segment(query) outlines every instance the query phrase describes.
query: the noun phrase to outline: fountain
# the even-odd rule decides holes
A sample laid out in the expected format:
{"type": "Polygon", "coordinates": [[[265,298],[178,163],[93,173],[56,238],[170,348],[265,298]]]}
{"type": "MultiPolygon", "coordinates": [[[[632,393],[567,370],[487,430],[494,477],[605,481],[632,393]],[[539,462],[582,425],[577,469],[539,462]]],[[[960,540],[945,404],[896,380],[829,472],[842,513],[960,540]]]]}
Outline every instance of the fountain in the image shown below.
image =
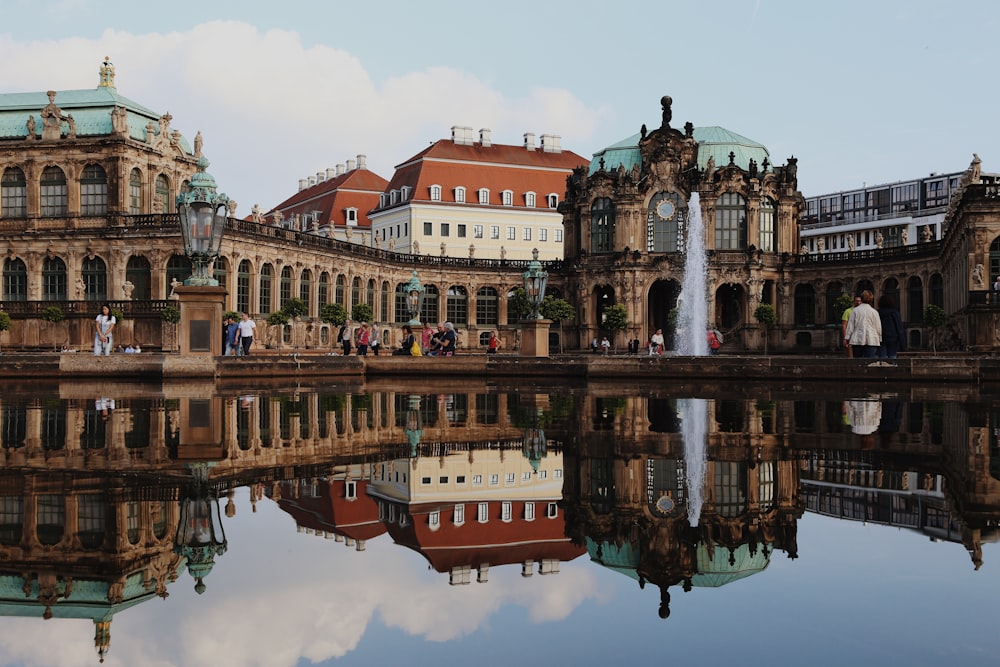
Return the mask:
{"type": "Polygon", "coordinates": [[[678,354],[688,356],[705,356],[709,353],[706,336],[707,326],[706,268],[704,241],[704,228],[701,214],[699,193],[695,192],[690,196],[685,237],[686,263],[680,294],[678,298],[678,312],[675,349],[678,354]]]}
{"type": "Polygon", "coordinates": [[[690,398],[678,401],[678,409],[682,422],[681,426],[684,449],[687,516],[690,526],[697,526],[702,508],[706,469],[707,399],[690,398]]]}

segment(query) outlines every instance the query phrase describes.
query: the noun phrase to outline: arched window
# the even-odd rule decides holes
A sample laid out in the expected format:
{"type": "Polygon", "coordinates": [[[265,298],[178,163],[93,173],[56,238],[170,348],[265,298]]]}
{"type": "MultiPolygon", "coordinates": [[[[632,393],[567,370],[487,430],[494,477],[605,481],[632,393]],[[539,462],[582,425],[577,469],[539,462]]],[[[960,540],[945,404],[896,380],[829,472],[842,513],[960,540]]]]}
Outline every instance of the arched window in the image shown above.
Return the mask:
{"type": "Polygon", "coordinates": [[[375,317],[376,310],[375,309],[376,303],[375,299],[376,287],[376,283],[374,279],[369,279],[366,291],[366,302],[372,309],[373,317],[375,317]]]}
{"type": "Polygon", "coordinates": [[[834,281],[827,284],[825,299],[826,321],[829,324],[841,324],[841,313],[836,313],[835,302],[845,291],[841,283],[834,281]]]}
{"type": "Polygon", "coordinates": [[[599,198],[594,200],[591,207],[591,253],[607,253],[613,250],[615,224],[615,212],[614,205],[609,198],[599,198]]]}
{"type": "Polygon", "coordinates": [[[883,284],[881,293],[882,295],[891,296],[897,306],[901,305],[899,282],[896,278],[888,278],[883,284]]]}
{"type": "Polygon", "coordinates": [[[736,193],[726,193],[719,197],[716,203],[715,224],[715,249],[720,250],[738,250],[747,248],[746,202],[743,197],[736,193]]]}
{"type": "Polygon", "coordinates": [[[292,298],[292,287],[293,277],[292,268],[289,266],[285,266],[281,272],[279,286],[279,298],[278,309],[283,308],[287,302],[292,298]]]}
{"type": "Polygon", "coordinates": [[[853,295],[859,295],[866,290],[871,292],[875,295],[875,290],[874,285],[871,280],[866,279],[862,279],[857,282],[855,290],[853,295]]]}
{"type": "Polygon", "coordinates": [[[225,288],[227,287],[228,273],[228,261],[223,257],[221,256],[216,258],[213,264],[213,276],[216,281],[218,281],[220,287],[225,288]]]}
{"type": "Polygon", "coordinates": [[[267,263],[261,266],[258,312],[261,314],[268,314],[272,312],[273,304],[273,284],[274,274],[272,266],[267,263]]]}
{"type": "Polygon", "coordinates": [[[312,274],[310,270],[304,269],[300,275],[299,298],[306,306],[308,314],[310,308],[311,298],[311,292],[312,274]]]}
{"type": "Polygon", "coordinates": [[[237,290],[236,307],[239,312],[250,312],[252,270],[249,260],[242,260],[239,265],[237,276],[237,290]]]}
{"type": "Polygon", "coordinates": [[[329,273],[324,271],[320,275],[318,285],[318,306],[321,308],[329,303],[329,273]]]}
{"type": "Polygon", "coordinates": [[[168,259],[166,270],[166,277],[167,283],[165,287],[165,298],[169,297],[174,282],[182,282],[191,276],[192,272],[192,265],[190,259],[184,255],[174,254],[168,259]]]}
{"type": "Polygon", "coordinates": [[[137,168],[133,168],[130,173],[129,182],[129,213],[135,215],[143,213],[142,207],[143,199],[142,195],[143,187],[141,171],[137,168]]]}
{"type": "Polygon", "coordinates": [[[108,206],[108,189],[107,176],[104,168],[96,164],[87,164],[81,175],[80,184],[81,216],[95,216],[106,215],[108,206]]]}
{"type": "Polygon", "coordinates": [[[359,277],[355,277],[352,281],[351,290],[351,298],[350,311],[361,302],[361,281],[359,277]]]}
{"type": "Polygon", "coordinates": [[[476,321],[477,325],[486,326],[495,326],[499,323],[498,316],[498,293],[493,287],[483,287],[478,290],[476,294],[476,321]]]}
{"type": "Polygon", "coordinates": [[[812,285],[806,284],[800,284],[796,286],[794,294],[794,325],[803,326],[815,324],[815,291],[812,285]]]}
{"type": "Polygon", "coordinates": [[[63,301],[67,299],[67,276],[66,267],[64,261],[57,257],[48,258],[47,256],[43,264],[42,277],[42,299],[45,301],[63,301]]]}
{"type": "Polygon", "coordinates": [[[906,320],[910,323],[915,324],[919,324],[923,322],[923,311],[924,307],[923,286],[921,279],[916,276],[912,276],[907,282],[907,307],[906,320]]]}
{"type": "Polygon", "coordinates": [[[760,202],[758,248],[766,252],[773,252],[775,247],[775,214],[776,210],[774,200],[768,197],[763,197],[760,202]]]}
{"type": "Polygon", "coordinates": [[[929,283],[929,303],[942,308],[944,307],[944,300],[943,279],[940,274],[935,273],[930,276],[929,283]]]}
{"type": "Polygon", "coordinates": [[[422,322],[435,324],[438,320],[439,291],[435,285],[425,285],[424,297],[420,312],[420,318],[422,322]]]}
{"type": "Polygon", "coordinates": [[[27,274],[25,262],[18,258],[8,258],[4,260],[3,279],[3,301],[27,301],[27,274]]]}
{"type": "Polygon", "coordinates": [[[64,173],[59,167],[49,166],[43,170],[40,181],[41,213],[42,217],[52,217],[65,216],[67,212],[67,183],[64,173]]]}
{"type": "Polygon", "coordinates": [[[448,288],[446,308],[446,319],[456,325],[467,325],[468,321],[468,297],[467,290],[461,286],[454,285],[448,288]]]}
{"type": "Polygon", "coordinates": [[[407,283],[398,283],[394,295],[394,322],[408,322],[410,318],[407,307],[407,283]]]}
{"type": "Polygon", "coordinates": [[[677,252],[683,250],[682,227],[685,216],[686,208],[678,195],[670,192],[659,192],[651,199],[647,215],[647,240],[646,249],[650,252],[677,252]]]}
{"type": "Polygon", "coordinates": [[[0,218],[26,218],[27,187],[26,179],[23,171],[15,166],[5,170],[0,185],[0,218]]]}
{"type": "Polygon", "coordinates": [[[105,262],[99,257],[92,258],[83,258],[81,274],[85,285],[85,292],[84,299],[88,301],[104,301],[108,299],[107,288],[107,272],[105,262]]]}
{"type": "Polygon", "coordinates": [[[155,180],[154,213],[165,213],[170,212],[172,208],[169,203],[169,184],[166,176],[160,173],[155,180]]]}
{"type": "Polygon", "coordinates": [[[984,279],[988,281],[987,287],[991,289],[993,283],[1000,275],[1000,237],[998,237],[990,244],[989,255],[989,275],[984,279]]]}
{"type": "Polygon", "coordinates": [[[335,303],[346,307],[345,300],[346,277],[343,274],[337,276],[335,287],[335,303]]]}
{"type": "Polygon", "coordinates": [[[383,281],[381,289],[380,312],[380,316],[379,321],[384,323],[389,321],[390,293],[390,285],[388,281],[383,281]]]}
{"type": "Polygon", "coordinates": [[[58,544],[63,538],[65,522],[65,497],[58,494],[39,494],[36,501],[37,506],[36,533],[38,540],[42,545],[51,546],[58,544]]]}
{"type": "Polygon", "coordinates": [[[141,256],[133,256],[128,259],[126,270],[126,280],[133,284],[132,300],[147,300],[151,298],[151,272],[150,265],[147,259],[141,256]]]}

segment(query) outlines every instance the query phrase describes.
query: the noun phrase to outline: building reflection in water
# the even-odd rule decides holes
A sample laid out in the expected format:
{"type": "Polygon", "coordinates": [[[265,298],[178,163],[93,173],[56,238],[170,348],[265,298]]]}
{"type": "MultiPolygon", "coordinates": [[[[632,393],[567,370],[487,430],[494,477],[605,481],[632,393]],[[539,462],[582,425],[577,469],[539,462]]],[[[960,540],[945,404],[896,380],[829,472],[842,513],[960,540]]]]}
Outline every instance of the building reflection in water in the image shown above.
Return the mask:
{"type": "Polygon", "coordinates": [[[970,398],[943,402],[915,393],[807,398],[805,394],[762,390],[759,396],[704,399],[703,470],[692,483],[683,430],[686,396],[489,390],[426,394],[376,390],[339,392],[305,389],[219,393],[212,386],[140,387],[96,399],[74,384],[41,396],[26,392],[0,398],[0,607],[5,615],[93,619],[96,649],[102,657],[109,649],[112,616],[152,597],[164,597],[186,568],[201,593],[208,574],[228,549],[219,498],[227,498],[224,515],[234,516],[233,491],[248,486],[252,510],[267,497],[296,520],[298,530],[364,552],[369,541],[384,535],[419,554],[452,585],[488,582],[491,567],[519,567],[523,576],[558,574],[561,564],[582,556],[659,591],[659,615],[669,616],[671,592],[722,586],[763,571],[777,552],[797,558],[797,520],[807,511],[843,519],[896,526],[964,546],[977,570],[982,563],[982,543],[996,540],[1000,503],[1000,407],[970,398]],[[693,522],[688,516],[695,497],[701,505],[693,522]]]}

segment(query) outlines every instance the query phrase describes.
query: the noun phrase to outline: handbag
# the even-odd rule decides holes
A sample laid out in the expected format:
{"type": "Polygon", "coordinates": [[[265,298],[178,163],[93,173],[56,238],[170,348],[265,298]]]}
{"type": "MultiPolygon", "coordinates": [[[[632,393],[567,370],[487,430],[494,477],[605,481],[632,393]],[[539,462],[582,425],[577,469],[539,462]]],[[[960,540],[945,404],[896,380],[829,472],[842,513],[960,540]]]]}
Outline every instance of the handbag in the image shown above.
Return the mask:
{"type": "Polygon", "coordinates": [[[415,339],[411,346],[410,351],[410,355],[417,357],[422,356],[421,347],[415,339]]]}

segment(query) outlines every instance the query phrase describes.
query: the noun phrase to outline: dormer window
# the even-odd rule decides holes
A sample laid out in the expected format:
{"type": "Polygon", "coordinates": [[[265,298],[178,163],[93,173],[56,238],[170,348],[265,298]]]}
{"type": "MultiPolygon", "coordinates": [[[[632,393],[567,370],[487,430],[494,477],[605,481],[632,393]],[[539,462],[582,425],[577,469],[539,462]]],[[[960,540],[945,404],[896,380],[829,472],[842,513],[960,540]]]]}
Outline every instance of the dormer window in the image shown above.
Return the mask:
{"type": "Polygon", "coordinates": [[[481,204],[489,204],[490,191],[486,188],[482,188],[478,190],[478,202],[481,204]]]}
{"type": "Polygon", "coordinates": [[[557,209],[559,201],[559,197],[557,193],[552,193],[547,195],[547,202],[548,208],[553,209],[557,209]]]}
{"type": "Polygon", "coordinates": [[[460,203],[466,203],[466,188],[462,187],[456,187],[454,190],[455,202],[460,203]]]}
{"type": "Polygon", "coordinates": [[[525,195],[525,204],[527,208],[532,208],[536,207],[536,192],[526,192],[525,195]]]}
{"type": "Polygon", "coordinates": [[[441,201],[442,189],[440,185],[432,185],[429,189],[431,201],[441,201]]]}
{"type": "Polygon", "coordinates": [[[346,220],[346,224],[349,226],[357,226],[358,222],[358,208],[345,208],[346,220]]]}
{"type": "Polygon", "coordinates": [[[502,202],[504,206],[513,206],[513,192],[510,190],[504,190],[502,193],[502,202]]]}
{"type": "Polygon", "coordinates": [[[383,193],[381,194],[380,195],[380,207],[384,208],[387,204],[389,200],[389,198],[387,194],[383,193]]]}
{"type": "Polygon", "coordinates": [[[412,189],[410,186],[403,186],[400,190],[400,198],[402,202],[408,200],[412,189]]]}
{"type": "Polygon", "coordinates": [[[399,200],[399,190],[392,190],[390,193],[390,205],[395,205],[399,200]]]}

